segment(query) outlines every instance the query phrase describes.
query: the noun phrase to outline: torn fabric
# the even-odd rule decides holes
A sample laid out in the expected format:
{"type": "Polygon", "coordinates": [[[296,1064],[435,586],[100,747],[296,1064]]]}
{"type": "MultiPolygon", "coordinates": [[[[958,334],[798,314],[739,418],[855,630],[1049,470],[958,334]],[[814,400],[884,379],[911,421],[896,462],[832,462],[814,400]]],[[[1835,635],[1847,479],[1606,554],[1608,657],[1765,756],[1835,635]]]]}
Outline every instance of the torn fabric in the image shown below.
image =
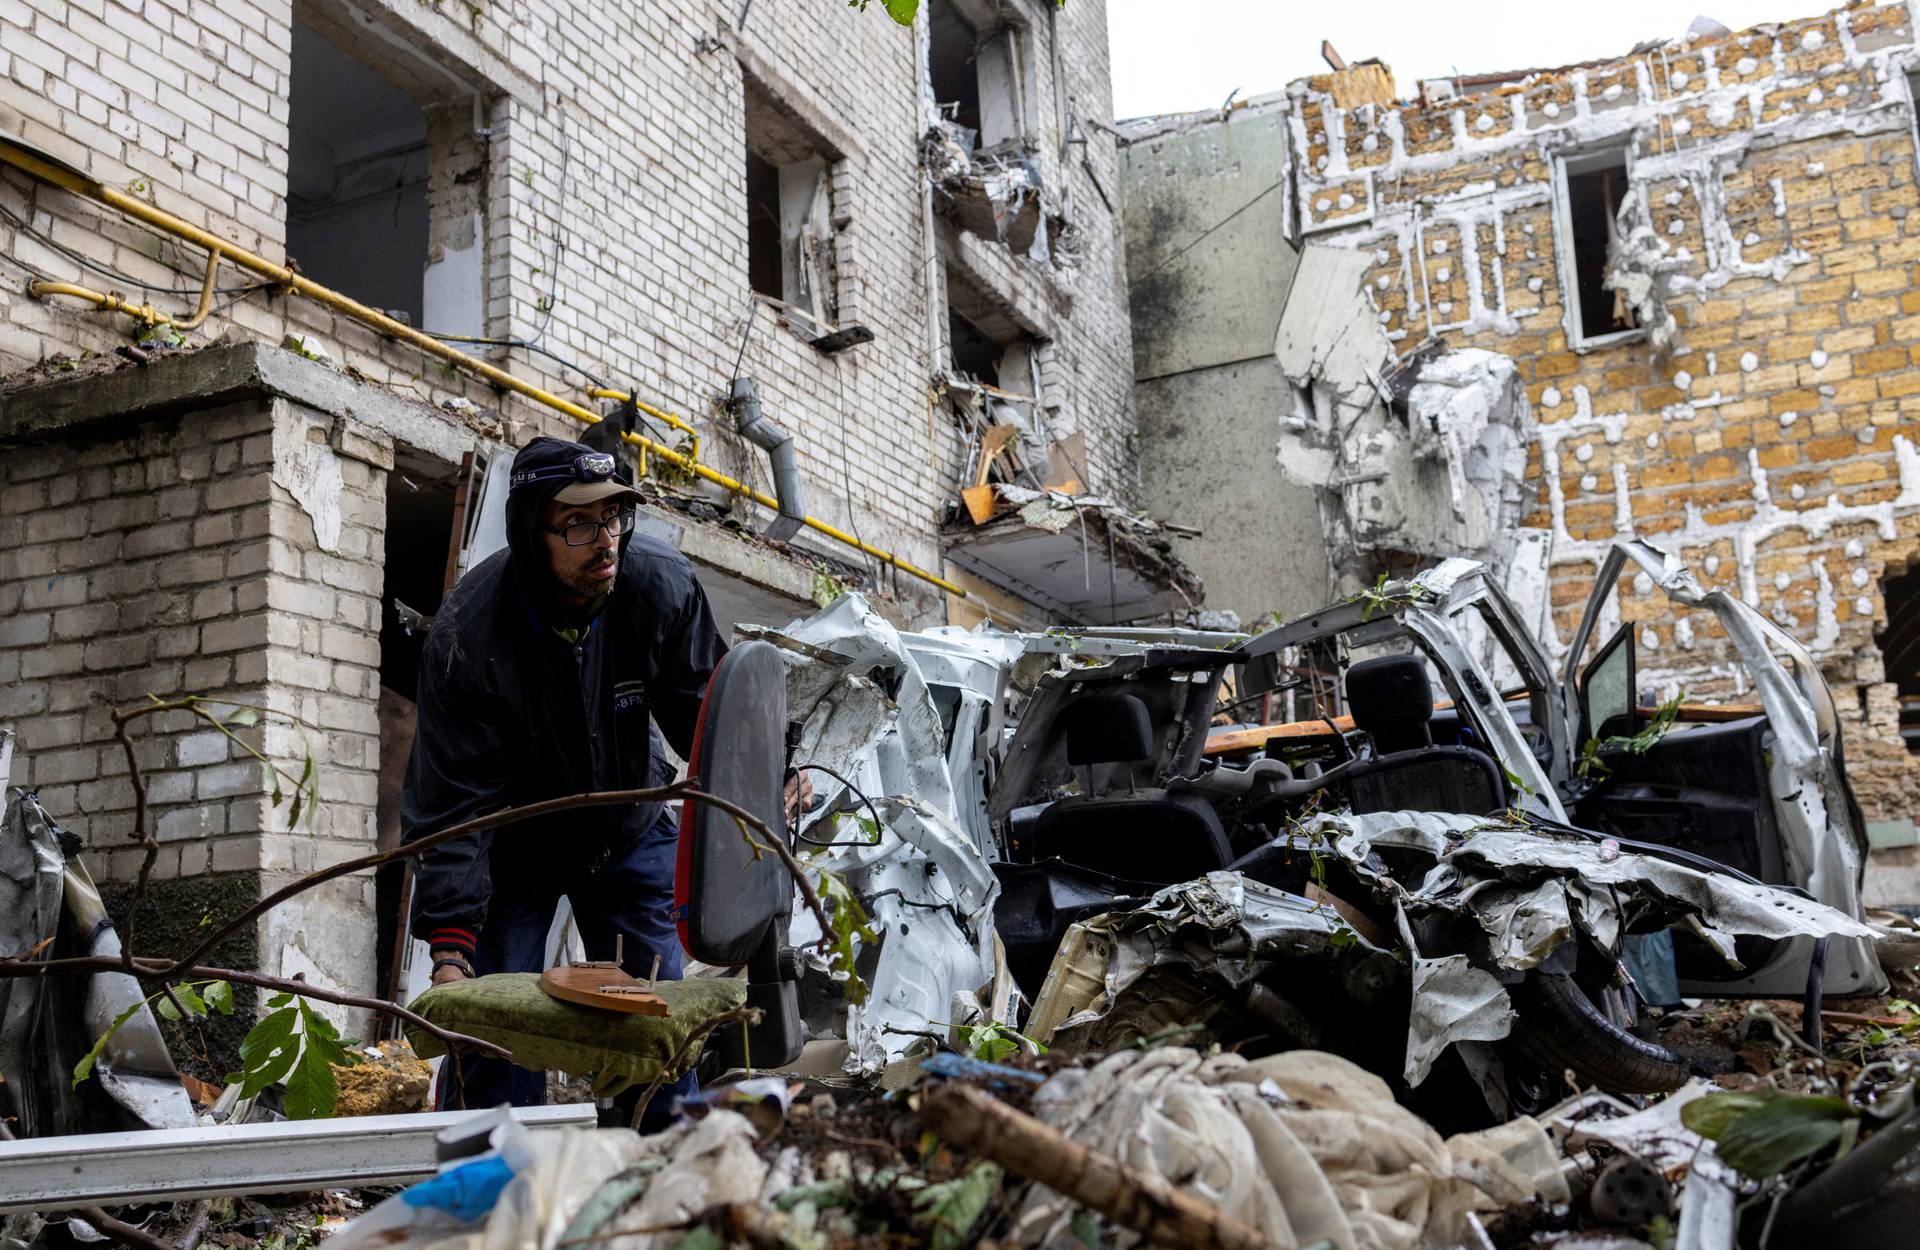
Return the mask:
{"type": "MultiPolygon", "coordinates": [[[[1033,1113],[1075,1140],[1149,1174],[1161,1176],[1289,1249],[1328,1242],[1339,1250],[1402,1250],[1458,1243],[1467,1232],[1467,1215],[1533,1200],[1564,1201],[1568,1196],[1552,1143],[1537,1122],[1523,1118],[1490,1130],[1444,1139],[1420,1117],[1398,1105],[1386,1083],[1341,1057],[1310,1050],[1292,1051],[1249,1062],[1236,1054],[1201,1055],[1189,1049],[1120,1050],[1088,1069],[1068,1069],[1052,1077],[1034,1098],[1033,1113]]],[[[1014,1217],[1013,1241],[1031,1246],[1060,1244],[1068,1235],[1076,1206],[1055,1192],[1035,1185],[1014,1217]]],[[[1115,1239],[1120,1250],[1141,1244],[1128,1232],[1115,1239]]]]}

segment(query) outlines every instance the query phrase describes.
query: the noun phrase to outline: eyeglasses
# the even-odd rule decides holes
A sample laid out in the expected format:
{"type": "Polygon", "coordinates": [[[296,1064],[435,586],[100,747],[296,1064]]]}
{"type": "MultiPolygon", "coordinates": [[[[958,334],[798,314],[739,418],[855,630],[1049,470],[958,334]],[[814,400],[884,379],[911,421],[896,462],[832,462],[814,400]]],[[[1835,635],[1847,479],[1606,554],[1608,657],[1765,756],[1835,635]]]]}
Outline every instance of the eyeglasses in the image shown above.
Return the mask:
{"type": "Polygon", "coordinates": [[[547,532],[562,536],[566,546],[579,547],[593,544],[597,539],[600,530],[604,529],[610,537],[619,538],[632,529],[636,513],[632,508],[624,508],[617,511],[611,516],[599,521],[582,521],[559,527],[541,526],[547,532]]]}

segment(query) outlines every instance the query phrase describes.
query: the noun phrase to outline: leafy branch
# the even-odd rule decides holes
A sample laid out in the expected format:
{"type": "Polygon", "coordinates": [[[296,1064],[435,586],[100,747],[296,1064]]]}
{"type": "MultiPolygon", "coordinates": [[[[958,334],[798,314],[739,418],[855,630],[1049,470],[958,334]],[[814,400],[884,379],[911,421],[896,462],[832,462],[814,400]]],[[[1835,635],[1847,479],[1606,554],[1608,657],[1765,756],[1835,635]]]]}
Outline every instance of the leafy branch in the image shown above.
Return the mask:
{"type": "Polygon", "coordinates": [[[1688,693],[1683,690],[1657,708],[1645,726],[1632,735],[1611,735],[1605,739],[1590,738],[1583,744],[1577,772],[1579,776],[1597,781],[1605,778],[1611,772],[1599,757],[1604,750],[1618,749],[1632,755],[1644,755],[1660,742],[1676,721],[1688,693]]]}

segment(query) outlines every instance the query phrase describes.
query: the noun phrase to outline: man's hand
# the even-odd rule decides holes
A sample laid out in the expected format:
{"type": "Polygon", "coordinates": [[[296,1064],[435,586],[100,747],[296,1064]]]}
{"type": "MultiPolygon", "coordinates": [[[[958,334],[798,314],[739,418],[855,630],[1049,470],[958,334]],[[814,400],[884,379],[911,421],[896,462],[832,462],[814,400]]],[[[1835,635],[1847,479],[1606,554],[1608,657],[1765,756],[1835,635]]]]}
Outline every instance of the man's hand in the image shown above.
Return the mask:
{"type": "Polygon", "coordinates": [[[436,986],[472,977],[471,967],[464,952],[452,948],[434,949],[430,954],[436,963],[443,959],[459,960],[459,963],[443,963],[432,972],[431,983],[436,986]]]}
{"type": "Polygon", "coordinates": [[[795,774],[787,779],[784,792],[786,822],[791,827],[797,823],[800,813],[809,807],[813,798],[813,789],[807,776],[804,772],[795,774]]]}

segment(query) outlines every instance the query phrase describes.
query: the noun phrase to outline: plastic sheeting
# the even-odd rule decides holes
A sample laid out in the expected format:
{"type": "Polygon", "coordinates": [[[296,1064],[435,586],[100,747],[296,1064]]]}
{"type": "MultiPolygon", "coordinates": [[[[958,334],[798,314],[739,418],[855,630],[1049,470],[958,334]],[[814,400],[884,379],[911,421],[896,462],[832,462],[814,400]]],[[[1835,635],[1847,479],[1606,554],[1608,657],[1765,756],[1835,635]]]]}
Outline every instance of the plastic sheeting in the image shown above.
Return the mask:
{"type": "Polygon", "coordinates": [[[607,1182],[640,1160],[646,1151],[638,1134],[624,1128],[531,1134],[509,1119],[494,1131],[487,1153],[447,1165],[437,1176],[409,1187],[354,1221],[326,1243],[334,1250],[368,1250],[372,1247],[432,1246],[436,1250],[552,1250],[563,1242],[572,1216],[607,1182]]]}
{"type": "MultiPolygon", "coordinates": [[[[1328,1241],[1339,1250],[1408,1250],[1457,1244],[1466,1233],[1468,1213],[1506,1208],[1538,1196],[1557,1202],[1568,1198],[1554,1144],[1534,1120],[1522,1118],[1486,1131],[1444,1139],[1421,1118],[1397,1104],[1385,1083],[1344,1059],[1317,1051],[1293,1051],[1250,1062],[1230,1053],[1204,1057],[1189,1049],[1117,1052],[1090,1069],[1059,1073],[1035,1096],[1033,1113],[1078,1141],[1143,1171],[1158,1174],[1290,1248],[1328,1241]]],[[[1052,1244],[1070,1228],[1075,1206],[1053,1191],[1034,1187],[1015,1216],[1013,1239],[1026,1246],[1052,1244]]],[[[1139,1241],[1124,1233],[1114,1243],[1123,1250],[1139,1241]]]]}

